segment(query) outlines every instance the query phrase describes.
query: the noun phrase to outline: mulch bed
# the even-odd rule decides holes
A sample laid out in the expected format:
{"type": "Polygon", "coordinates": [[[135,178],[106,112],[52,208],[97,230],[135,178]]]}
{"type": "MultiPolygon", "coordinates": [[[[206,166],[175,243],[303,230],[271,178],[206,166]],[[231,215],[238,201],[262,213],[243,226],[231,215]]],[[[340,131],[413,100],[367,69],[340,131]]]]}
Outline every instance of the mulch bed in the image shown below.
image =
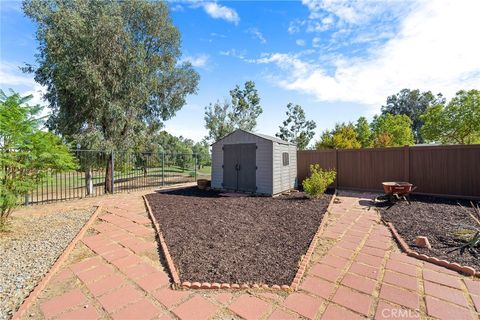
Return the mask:
{"type": "Polygon", "coordinates": [[[472,267],[478,271],[480,268],[480,248],[475,248],[473,252],[456,250],[450,251],[466,243],[467,238],[463,232],[470,227],[478,227],[478,224],[463,210],[459,207],[458,202],[467,210],[474,214],[474,210],[471,207],[470,202],[451,199],[415,195],[411,197],[411,205],[404,201],[399,202],[389,209],[381,208],[380,212],[384,220],[393,224],[400,235],[407,243],[411,249],[421,254],[457,263],[461,265],[472,267]],[[427,236],[432,247],[431,249],[415,247],[415,239],[418,236],[427,236]]]}
{"type": "Polygon", "coordinates": [[[239,283],[278,285],[290,285],[299,267],[299,261],[306,252],[320,224],[332,196],[327,194],[320,200],[309,200],[300,192],[274,198],[264,197],[224,197],[214,191],[203,191],[196,188],[188,188],[166,192],[147,195],[148,201],[159,224],[174,262],[178,270],[181,281],[198,282],[239,283]]]}

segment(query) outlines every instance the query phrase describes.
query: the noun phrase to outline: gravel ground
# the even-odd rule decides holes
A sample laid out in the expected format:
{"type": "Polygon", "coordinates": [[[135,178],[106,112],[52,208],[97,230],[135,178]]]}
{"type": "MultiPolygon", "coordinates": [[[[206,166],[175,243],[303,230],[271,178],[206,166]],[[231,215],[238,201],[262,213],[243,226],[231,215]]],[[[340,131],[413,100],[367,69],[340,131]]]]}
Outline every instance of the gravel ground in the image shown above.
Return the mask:
{"type": "Polygon", "coordinates": [[[90,217],[96,208],[87,209],[64,212],[57,212],[46,214],[31,214],[13,217],[9,233],[0,233],[0,320],[12,318],[13,313],[21,304],[48,270],[90,217]]]}

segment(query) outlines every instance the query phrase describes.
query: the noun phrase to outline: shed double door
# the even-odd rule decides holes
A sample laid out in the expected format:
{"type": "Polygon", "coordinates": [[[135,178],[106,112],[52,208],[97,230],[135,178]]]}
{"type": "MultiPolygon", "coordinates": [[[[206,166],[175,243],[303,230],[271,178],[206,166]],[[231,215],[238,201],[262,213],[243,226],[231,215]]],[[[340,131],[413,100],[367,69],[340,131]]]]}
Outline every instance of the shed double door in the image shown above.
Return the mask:
{"type": "Polygon", "coordinates": [[[247,192],[256,192],[256,151],[257,147],[255,143],[247,144],[227,144],[223,146],[223,189],[247,192]]]}

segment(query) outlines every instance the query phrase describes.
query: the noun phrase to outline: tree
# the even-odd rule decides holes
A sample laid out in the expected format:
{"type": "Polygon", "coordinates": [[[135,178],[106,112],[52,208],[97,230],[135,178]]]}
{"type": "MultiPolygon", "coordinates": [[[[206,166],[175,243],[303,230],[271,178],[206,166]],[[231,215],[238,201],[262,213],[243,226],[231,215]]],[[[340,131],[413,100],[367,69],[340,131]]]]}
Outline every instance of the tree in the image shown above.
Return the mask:
{"type": "Polygon", "coordinates": [[[257,119],[263,111],[260,105],[260,98],[256,89],[254,81],[245,82],[243,91],[238,85],[230,91],[232,110],[229,115],[230,120],[234,128],[242,129],[248,131],[252,131],[256,127],[257,119]]]}
{"type": "Polygon", "coordinates": [[[363,149],[371,146],[372,143],[371,138],[372,140],[372,135],[369,124],[366,118],[364,117],[360,117],[357,121],[355,125],[355,130],[357,137],[357,139],[363,149]]]}
{"type": "Polygon", "coordinates": [[[334,130],[327,130],[323,132],[320,140],[315,145],[316,149],[335,149],[333,148],[342,149],[353,149],[360,148],[361,146],[357,139],[357,134],[354,125],[351,123],[346,124],[344,123],[339,124],[337,123],[334,130]]]}
{"type": "Polygon", "coordinates": [[[247,81],[244,85],[244,89],[240,89],[238,85],[230,92],[231,102],[226,100],[223,103],[217,100],[214,104],[211,103],[205,107],[205,128],[208,129],[208,136],[205,138],[210,142],[214,142],[222,138],[237,129],[242,129],[248,131],[252,131],[256,127],[257,119],[263,111],[260,105],[260,100],[254,81],[247,81]]]}
{"type": "Polygon", "coordinates": [[[208,131],[208,135],[206,139],[211,142],[214,142],[224,137],[230,133],[234,131],[233,125],[229,120],[229,114],[231,106],[226,100],[222,103],[218,100],[213,104],[211,104],[205,108],[205,114],[204,118],[205,122],[205,127],[208,131]]]}
{"type": "Polygon", "coordinates": [[[197,159],[197,168],[200,169],[204,166],[207,166],[211,164],[210,148],[207,142],[205,141],[201,141],[203,142],[199,142],[195,143],[192,149],[193,153],[196,155],[197,159]]]}
{"type": "Polygon", "coordinates": [[[386,147],[410,145],[414,143],[413,133],[411,128],[412,122],[408,116],[404,115],[393,115],[388,113],[384,115],[376,116],[374,118],[371,125],[374,136],[374,147],[386,147]]]}
{"type": "Polygon", "coordinates": [[[480,91],[473,89],[468,91],[461,90],[456,93],[456,95],[447,105],[441,104],[428,108],[426,112],[422,117],[424,124],[421,132],[428,141],[437,141],[445,144],[449,143],[460,144],[467,144],[480,143],[480,91]]]}
{"type": "Polygon", "coordinates": [[[431,91],[421,92],[417,89],[413,90],[407,89],[403,89],[398,93],[387,98],[387,102],[385,106],[382,106],[382,115],[390,114],[395,115],[407,115],[412,121],[411,127],[414,135],[415,143],[423,143],[424,141],[421,131],[423,124],[421,117],[427,108],[434,105],[446,102],[441,93],[434,95],[431,91]]]}
{"type": "Polygon", "coordinates": [[[0,90],[0,211],[0,231],[6,227],[7,219],[18,203],[19,199],[35,188],[42,179],[47,178],[50,170],[63,170],[75,168],[75,162],[68,149],[56,135],[39,130],[41,122],[37,117],[41,110],[40,106],[30,106],[26,104],[32,96],[22,97],[18,94],[13,92],[10,96],[6,96],[4,92],[0,90]]]}
{"type": "Polygon", "coordinates": [[[303,109],[300,105],[294,105],[290,102],[287,106],[287,112],[286,110],[287,119],[283,122],[283,126],[279,127],[280,132],[276,134],[276,136],[286,141],[296,143],[298,149],[302,150],[306,148],[313,137],[315,133],[314,130],[316,127],[315,121],[307,121],[305,117],[305,113],[303,109]]]}
{"type": "MultiPolygon", "coordinates": [[[[148,127],[157,125],[170,118],[184,105],[186,96],[196,92],[199,76],[188,63],[178,64],[181,53],[179,32],[172,22],[167,4],[163,2],[127,0],[123,1],[25,0],[22,5],[25,12],[38,26],[36,36],[39,43],[37,59],[38,67],[28,66],[23,70],[35,73],[35,80],[47,88],[46,98],[52,111],[52,115],[47,122],[49,128],[62,135],[69,141],[79,142],[83,148],[98,148],[106,150],[130,150],[136,142],[135,137],[148,127]]],[[[106,166],[105,189],[111,193],[112,167],[110,158],[106,166]]]]}

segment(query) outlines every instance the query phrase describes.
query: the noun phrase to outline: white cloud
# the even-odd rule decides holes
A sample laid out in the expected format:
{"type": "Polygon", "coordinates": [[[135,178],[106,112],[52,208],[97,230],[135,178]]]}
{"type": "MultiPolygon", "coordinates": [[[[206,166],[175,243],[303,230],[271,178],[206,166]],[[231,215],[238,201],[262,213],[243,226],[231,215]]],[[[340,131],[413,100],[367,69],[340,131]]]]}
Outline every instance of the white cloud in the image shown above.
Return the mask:
{"type": "Polygon", "coordinates": [[[235,57],[241,59],[245,59],[246,51],[247,50],[243,50],[229,49],[231,50],[221,51],[219,53],[220,55],[227,56],[235,57]]]}
{"type": "Polygon", "coordinates": [[[317,37],[314,37],[312,40],[312,47],[316,48],[320,46],[320,44],[321,38],[317,37]]]}
{"type": "Polygon", "coordinates": [[[22,72],[19,68],[19,64],[8,62],[3,61],[0,65],[0,86],[5,87],[11,87],[22,86],[33,87],[35,84],[35,82],[32,75],[22,73],[22,72]]]}
{"type": "Polygon", "coordinates": [[[227,38],[227,36],[223,34],[219,33],[212,32],[211,34],[210,32],[210,36],[214,37],[223,38],[227,38]]]}
{"type": "Polygon", "coordinates": [[[253,38],[255,38],[261,42],[263,44],[265,44],[267,41],[263,34],[256,28],[250,28],[245,31],[250,34],[251,34],[253,38]]]}
{"type": "Polygon", "coordinates": [[[171,11],[176,12],[183,12],[184,10],[183,6],[179,4],[175,4],[177,5],[172,5],[170,8],[171,11]]]}
{"type": "Polygon", "coordinates": [[[302,3],[310,10],[309,19],[313,20],[318,19],[324,24],[328,25],[332,24],[337,20],[343,23],[352,24],[359,24],[364,23],[384,13],[384,12],[392,10],[392,7],[403,6],[407,5],[412,0],[406,1],[384,0],[383,1],[373,0],[356,1],[346,0],[302,0],[302,3]]]}
{"type": "Polygon", "coordinates": [[[240,18],[237,12],[233,9],[219,4],[215,2],[206,2],[200,4],[203,8],[205,12],[213,18],[218,19],[222,19],[235,24],[239,24],[240,18]]]}
{"type": "Polygon", "coordinates": [[[191,63],[193,67],[205,68],[208,66],[209,60],[209,56],[206,54],[198,54],[196,55],[190,56],[188,55],[183,57],[182,61],[187,61],[191,63]]]}
{"type": "MultiPolygon", "coordinates": [[[[33,97],[26,103],[30,105],[36,105],[47,106],[48,102],[44,101],[43,97],[46,92],[46,88],[35,82],[33,74],[24,74],[19,68],[19,63],[3,61],[0,65],[0,88],[8,95],[10,95],[10,89],[20,94],[20,96],[26,96],[30,95],[33,97]]],[[[38,117],[43,117],[48,115],[51,110],[47,107],[42,110],[38,117]]]]}
{"type": "MultiPolygon", "coordinates": [[[[475,0],[458,2],[438,0],[420,3],[416,10],[412,11],[401,21],[398,33],[384,43],[370,48],[366,57],[347,57],[338,55],[326,62],[320,57],[316,62],[304,61],[297,55],[278,53],[267,55],[250,62],[263,63],[275,63],[283,72],[272,77],[277,84],[286,89],[310,94],[322,101],[336,101],[355,102],[377,107],[384,103],[387,96],[397,92],[403,88],[416,88],[441,92],[450,97],[459,89],[480,88],[480,43],[475,40],[480,29],[480,20],[477,16],[480,11],[480,2],[475,0]]],[[[355,22],[362,18],[343,12],[341,17],[355,22]]]]}
{"type": "Polygon", "coordinates": [[[288,33],[290,34],[294,34],[300,32],[300,28],[304,22],[305,21],[296,20],[289,22],[288,33]]]}
{"type": "Polygon", "coordinates": [[[296,42],[296,44],[300,46],[304,46],[306,45],[306,41],[303,39],[297,39],[296,42]]]}

